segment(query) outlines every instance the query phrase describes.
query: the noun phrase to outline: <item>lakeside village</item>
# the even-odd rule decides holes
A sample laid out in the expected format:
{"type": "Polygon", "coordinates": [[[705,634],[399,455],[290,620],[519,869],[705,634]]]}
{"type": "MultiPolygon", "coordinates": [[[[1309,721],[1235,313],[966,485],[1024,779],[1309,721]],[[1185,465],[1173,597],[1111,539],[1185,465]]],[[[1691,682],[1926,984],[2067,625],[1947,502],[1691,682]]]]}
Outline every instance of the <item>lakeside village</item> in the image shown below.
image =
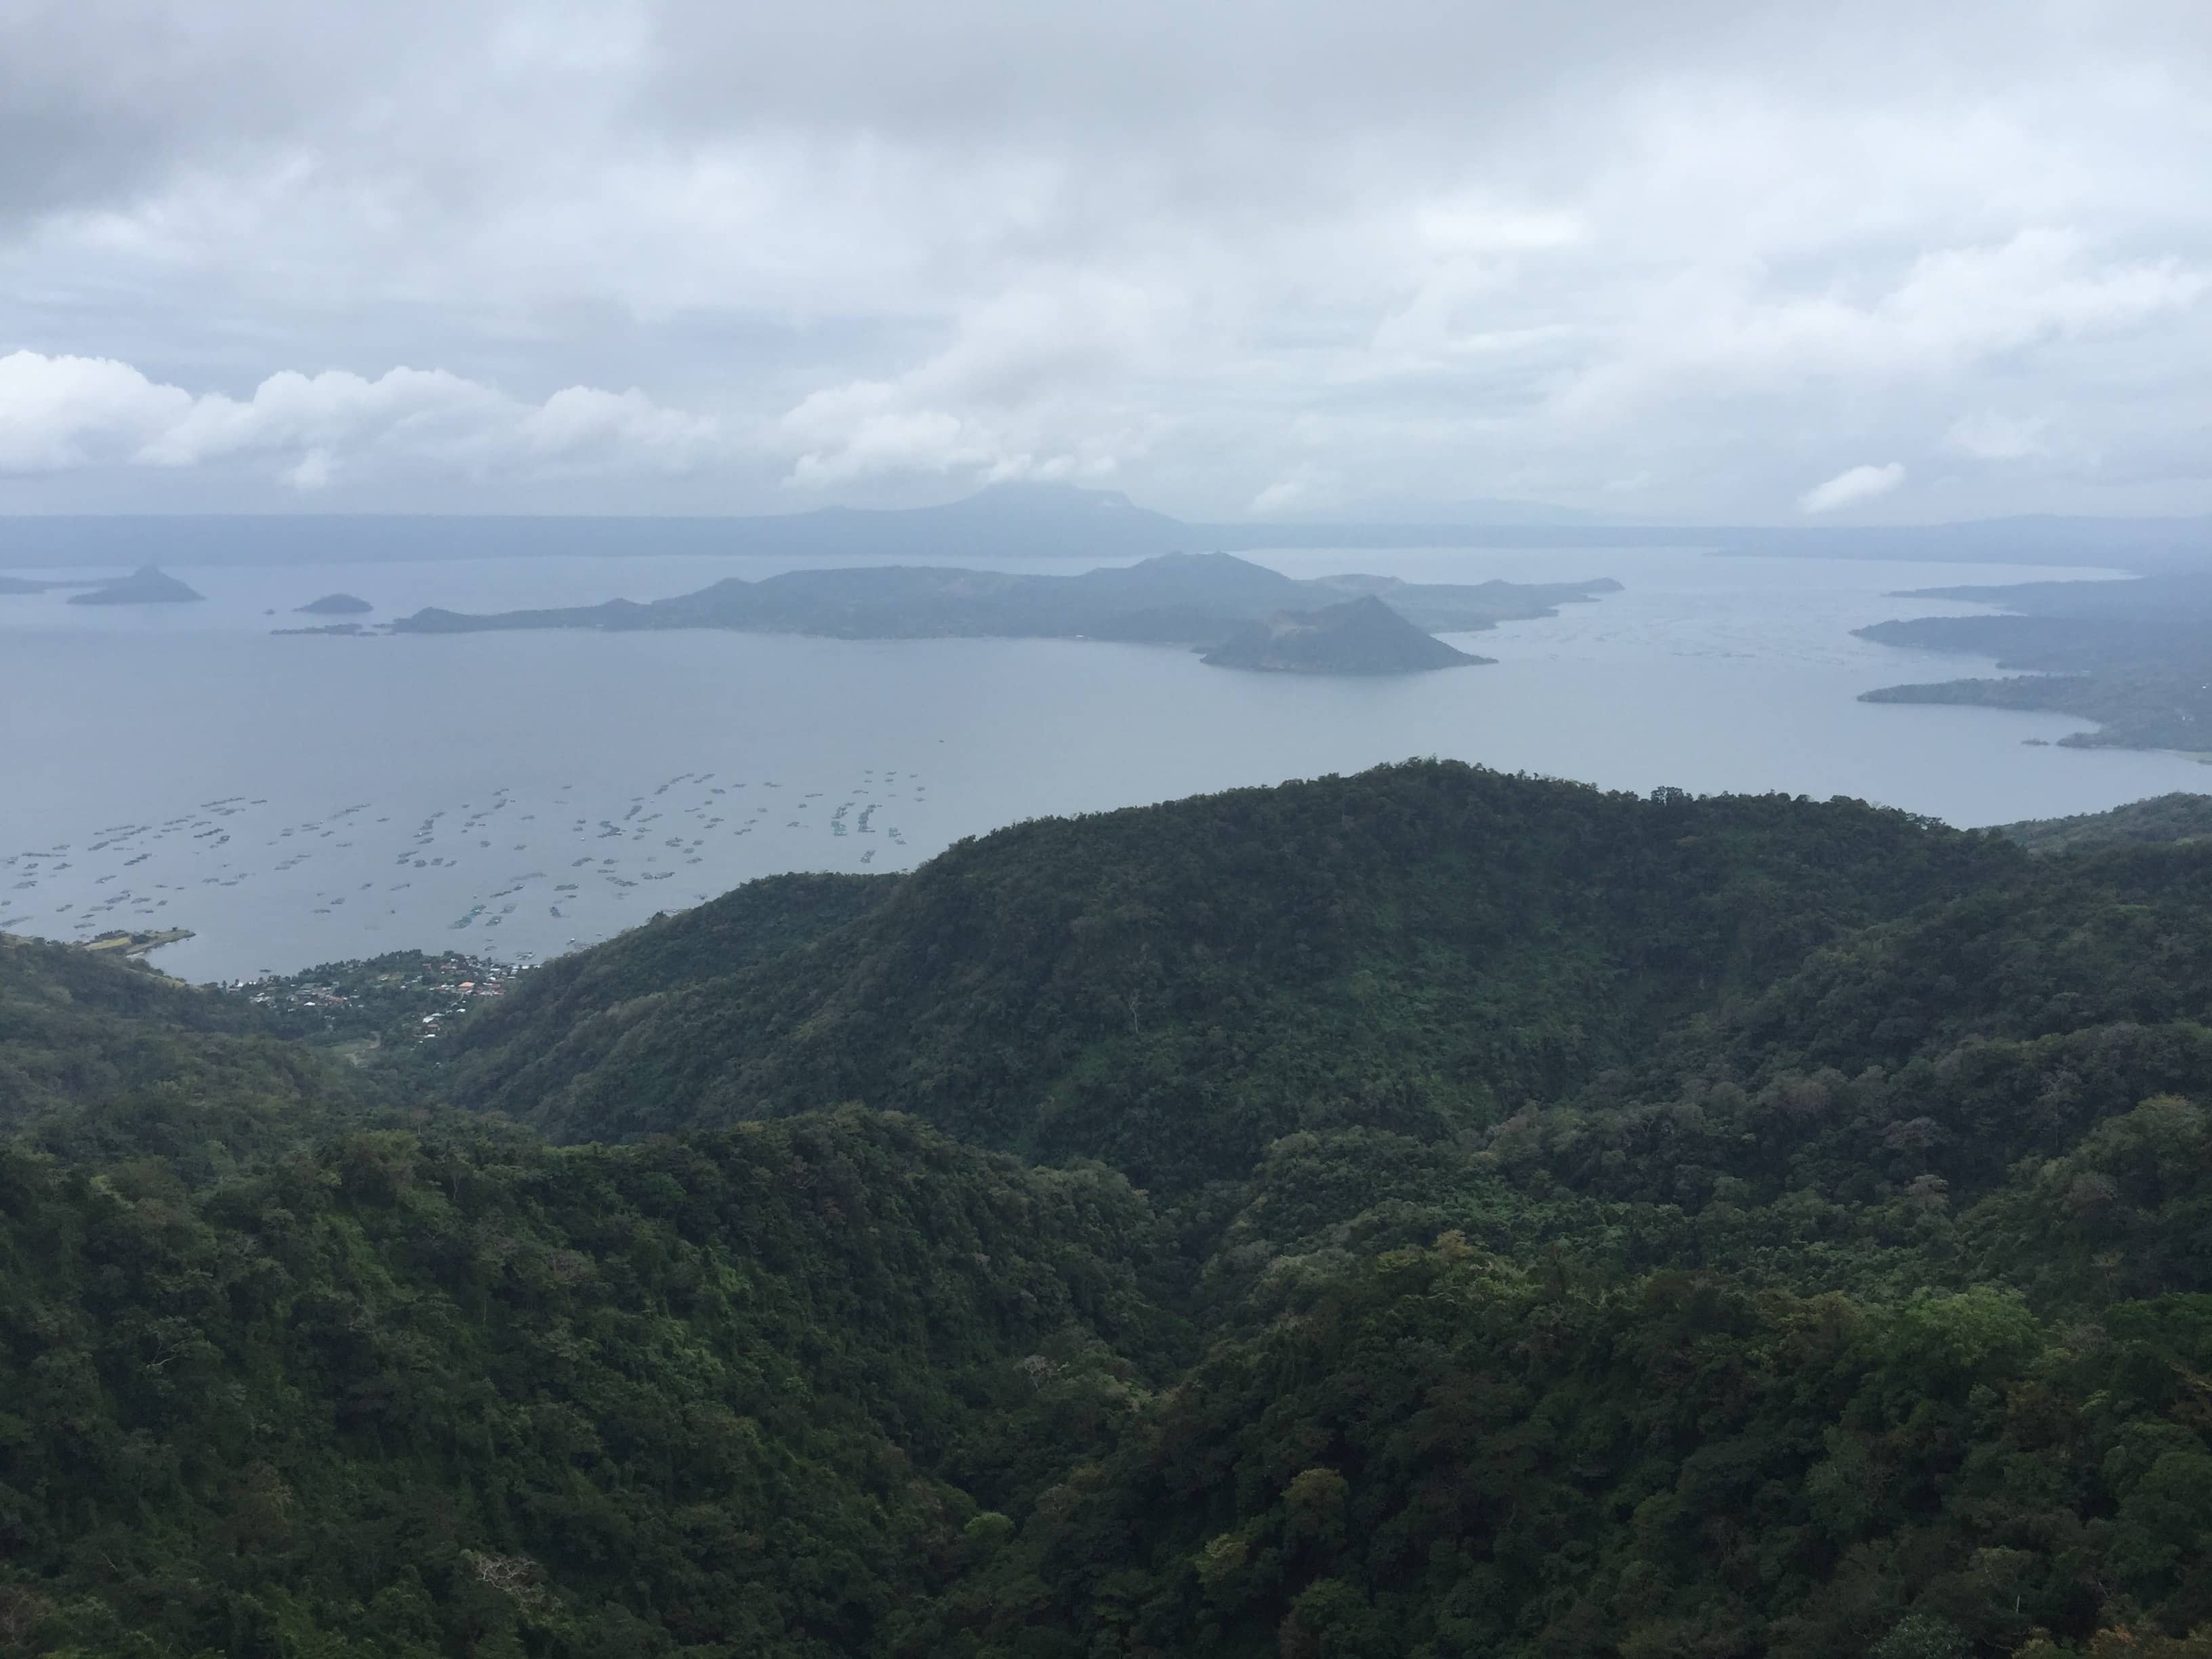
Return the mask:
{"type": "Polygon", "coordinates": [[[459,952],[403,951],[362,960],[324,964],[298,974],[224,982],[214,988],[271,1013],[286,1034],[327,1041],[362,1041],[370,1047],[414,1044],[435,1038],[442,1029],[489,999],[499,998],[530,964],[505,963],[459,952]]]}

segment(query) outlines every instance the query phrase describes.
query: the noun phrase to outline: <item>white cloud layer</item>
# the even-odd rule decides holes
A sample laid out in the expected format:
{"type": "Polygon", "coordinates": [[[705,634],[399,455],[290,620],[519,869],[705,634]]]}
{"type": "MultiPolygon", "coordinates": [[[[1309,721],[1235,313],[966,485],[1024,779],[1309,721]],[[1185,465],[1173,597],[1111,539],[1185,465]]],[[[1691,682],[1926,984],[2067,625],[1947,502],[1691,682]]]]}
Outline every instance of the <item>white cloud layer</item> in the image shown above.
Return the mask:
{"type": "Polygon", "coordinates": [[[1840,13],[1728,0],[1533,8],[1504,0],[1243,0],[1071,9],[988,0],[733,8],[698,0],[330,9],[258,0],[0,0],[0,507],[276,502],[306,487],[346,504],[529,505],[552,479],[572,506],[745,508],[945,495],[995,477],[1111,478],[1145,501],[1206,514],[1379,495],[1541,497],[1624,514],[1783,519],[1839,454],[1894,455],[1913,489],[1852,502],[1871,514],[2211,509],[2212,224],[2201,181],[2212,126],[2212,11],[2197,0],[1870,0],[1840,13]]]}
{"type": "Polygon", "coordinates": [[[1816,515],[1830,513],[1880,497],[1896,490],[1905,480],[1906,470],[1900,463],[1856,465],[1813,488],[1799,498],[1799,508],[1807,514],[1816,515]]]}
{"type": "Polygon", "coordinates": [[[571,386],[534,404],[447,373],[396,368],[373,380],[344,372],[271,374],[244,399],[155,383],[132,366],[110,359],[46,356],[21,349],[0,358],[0,473],[40,474],[107,465],[176,469],[241,461],[299,489],[319,489],[343,468],[365,467],[381,476],[423,471],[478,477],[684,472],[713,459],[726,446],[714,419],[658,408],[641,394],[571,386]]]}

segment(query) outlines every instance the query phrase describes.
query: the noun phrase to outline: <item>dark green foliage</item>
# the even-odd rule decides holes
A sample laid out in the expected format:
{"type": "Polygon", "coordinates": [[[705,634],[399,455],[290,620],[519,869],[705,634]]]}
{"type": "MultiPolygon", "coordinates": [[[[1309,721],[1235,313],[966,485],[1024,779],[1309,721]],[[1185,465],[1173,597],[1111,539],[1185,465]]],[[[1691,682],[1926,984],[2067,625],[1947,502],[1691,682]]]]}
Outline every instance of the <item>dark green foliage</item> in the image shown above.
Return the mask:
{"type": "Polygon", "coordinates": [[[362,1133],[195,1195],[156,1161],[91,1176],[15,1153],[0,1156],[0,1648],[81,1645],[171,1653],[663,1652],[832,1655],[865,1650],[885,1618],[957,1568],[978,1504],[1024,1510],[1049,1466],[1111,1445],[1144,1397],[1143,1367],[1170,1352],[1154,1230],[1127,1183],[1105,1172],[1040,1173],[948,1145],[911,1124],[853,1112],[617,1152],[362,1133]]]}
{"type": "Polygon", "coordinates": [[[1220,1346],[1155,1413],[1153,1431],[1042,1495],[1018,1537],[907,1631],[903,1652],[925,1655],[1147,1653],[1240,1656],[1771,1655],[1805,1659],[2014,1650],[2040,1631],[2086,1635],[2102,1616],[2185,1627],[2212,1613],[2212,1297],[2175,1297],[2126,1304],[2099,1327],[2055,1329],[2000,1291],[1915,1295],[1885,1306],[1744,1291],[1705,1276],[1668,1273],[1610,1285],[1509,1266],[1448,1236],[1432,1250],[1397,1250],[1351,1270],[1251,1337],[1220,1346]]]}
{"type": "Polygon", "coordinates": [[[1003,832],[896,879],[769,881],[536,973],[463,1030],[458,1062],[349,1067],[263,1033],[265,1015],[79,952],[0,953],[0,1062],[21,1079],[19,1145],[0,1152],[0,1653],[849,1655],[965,1659],[1540,1656],[2206,1659],[2212,1619],[2212,844],[2096,845],[2056,857],[1846,802],[1629,797],[1430,764],[1003,832]],[[554,1149],[505,1115],[449,1111],[447,1087],[568,1136],[631,1139],[554,1149]]]}
{"type": "MultiPolygon", "coordinates": [[[[569,1139],[618,1137],[812,1108],[841,1098],[914,1112],[964,1138],[1037,1157],[1101,1157],[1157,1188],[1242,1177],[1270,1140],[1293,1130],[1366,1126],[1433,1137],[1494,1122],[1527,1099],[1553,1098],[1636,1056],[1685,1018],[1764,983],[1834,937],[2022,865],[2011,847],[1860,804],[1754,798],[1637,797],[1430,763],[1079,819],[1034,822],[954,848],[897,885],[865,915],[803,951],[648,999],[550,1000],[542,975],[459,1042],[459,1094],[569,1139]]],[[[625,939],[596,951],[609,981],[635,983],[625,939]]]]}
{"type": "Polygon", "coordinates": [[[2166,843],[2212,837],[2212,795],[2173,793],[2116,807],[2108,811],[2043,820],[2033,820],[1998,826],[1996,832],[2033,851],[2045,852],[2094,850],[2113,845],[2166,843]]]}
{"type": "Polygon", "coordinates": [[[150,1030],[239,1033],[261,1029],[249,1012],[205,997],[188,985],[157,973],[143,963],[51,942],[12,935],[0,935],[0,1009],[7,1018],[0,1039],[13,1042],[34,1039],[61,1040],[71,1017],[82,1021],[82,1030],[114,1033],[97,1022],[105,1019],[140,1022],[150,1030]]]}
{"type": "Polygon", "coordinates": [[[25,1133],[70,1157],[106,1159],[149,1151],[179,1160],[201,1176],[231,1165],[234,1148],[276,1134],[321,1133],[340,1112],[361,1109],[367,1098],[340,1079],[323,1056],[277,1038],[268,1018],[250,1006],[214,997],[137,964],[58,944],[0,937],[0,1133],[25,1133]]]}
{"type": "Polygon", "coordinates": [[[662,999],[794,951],[878,907],[897,884],[897,877],[834,874],[792,874],[761,878],[692,909],[659,915],[605,946],[577,951],[547,963],[527,975],[526,994],[515,994],[479,1015],[467,1041],[471,1050],[510,1048],[523,1051],[556,1032],[566,1034],[592,1016],[641,999],[662,999]]]}

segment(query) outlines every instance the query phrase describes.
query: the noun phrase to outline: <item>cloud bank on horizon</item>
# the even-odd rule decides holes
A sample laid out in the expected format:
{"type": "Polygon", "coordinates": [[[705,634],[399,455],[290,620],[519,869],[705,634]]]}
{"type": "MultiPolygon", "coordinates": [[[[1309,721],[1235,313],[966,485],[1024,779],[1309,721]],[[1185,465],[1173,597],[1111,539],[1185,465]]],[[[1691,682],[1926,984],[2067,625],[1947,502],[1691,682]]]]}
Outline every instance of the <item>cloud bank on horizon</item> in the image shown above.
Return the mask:
{"type": "Polygon", "coordinates": [[[745,511],[941,498],[1006,477],[1105,483],[1194,516],[1306,511],[1371,497],[1536,499],[1632,518],[1917,520],[2010,511],[2212,512],[2212,11],[2197,0],[1873,0],[1834,17],[1742,0],[1606,0],[1549,11],[1494,0],[1231,0],[1204,9],[1147,0],[1086,12],[966,0],[920,9],[857,0],[775,10],[677,0],[343,8],[249,0],[0,0],[0,512],[282,507],[745,511]]]}

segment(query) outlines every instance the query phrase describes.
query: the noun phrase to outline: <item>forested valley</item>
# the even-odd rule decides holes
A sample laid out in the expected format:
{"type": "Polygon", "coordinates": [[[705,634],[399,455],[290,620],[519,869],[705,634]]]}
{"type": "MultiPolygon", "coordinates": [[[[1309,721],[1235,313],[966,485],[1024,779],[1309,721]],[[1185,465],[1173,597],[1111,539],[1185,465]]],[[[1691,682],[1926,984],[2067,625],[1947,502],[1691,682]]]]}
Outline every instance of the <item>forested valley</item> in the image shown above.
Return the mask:
{"type": "Polygon", "coordinates": [[[380,1043],[59,945],[0,939],[0,1654],[1063,1658],[1725,1656],[2212,1656],[2212,857],[2201,800],[1980,833],[1844,800],[1622,793],[1431,762],[998,831],[902,876],[774,878],[544,966],[449,1033],[380,1043]]]}

